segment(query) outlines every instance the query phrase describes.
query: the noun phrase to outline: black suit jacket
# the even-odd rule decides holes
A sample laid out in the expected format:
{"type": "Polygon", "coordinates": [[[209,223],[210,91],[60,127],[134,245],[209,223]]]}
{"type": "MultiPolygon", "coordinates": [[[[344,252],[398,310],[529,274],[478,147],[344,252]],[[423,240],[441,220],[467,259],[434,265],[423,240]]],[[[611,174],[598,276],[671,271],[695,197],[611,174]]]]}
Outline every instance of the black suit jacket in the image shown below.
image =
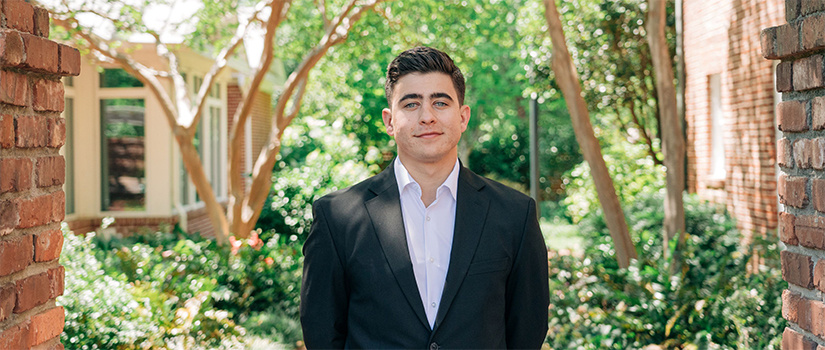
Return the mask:
{"type": "Polygon", "coordinates": [[[408,250],[394,167],[389,166],[385,171],[356,185],[320,198],[313,205],[314,221],[304,247],[304,264],[300,311],[305,345],[310,349],[370,348],[436,349],[443,348],[540,348],[547,332],[549,294],[546,248],[539,228],[534,201],[521,193],[475,174],[462,166],[459,173],[454,238],[444,290],[434,326],[431,330],[418,291],[408,250]]]}

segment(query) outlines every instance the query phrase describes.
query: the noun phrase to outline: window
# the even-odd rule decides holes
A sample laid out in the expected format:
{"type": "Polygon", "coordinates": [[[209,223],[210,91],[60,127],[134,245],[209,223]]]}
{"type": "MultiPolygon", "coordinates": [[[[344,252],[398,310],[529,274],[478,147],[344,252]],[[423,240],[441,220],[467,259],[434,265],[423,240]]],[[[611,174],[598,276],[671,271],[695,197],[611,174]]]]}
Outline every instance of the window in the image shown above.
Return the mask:
{"type": "Polygon", "coordinates": [[[75,210],[74,167],[74,150],[73,125],[74,99],[68,96],[65,100],[65,107],[63,115],[65,122],[65,129],[66,137],[65,144],[63,148],[65,163],[65,180],[64,184],[65,200],[65,210],[66,214],[73,214],[75,210]]]}
{"type": "Polygon", "coordinates": [[[121,88],[142,87],[143,85],[138,79],[131,75],[123,69],[104,69],[104,71],[100,73],[100,88],[121,88]]]}
{"type": "Polygon", "coordinates": [[[220,84],[214,84],[211,88],[209,93],[210,97],[217,99],[220,99],[220,84]]]}
{"type": "Polygon", "coordinates": [[[726,174],[726,165],[724,141],[724,118],[722,109],[721,94],[721,78],[720,74],[711,74],[709,78],[710,112],[711,132],[711,158],[710,177],[714,179],[724,179],[726,174]]]}
{"type": "Polygon", "coordinates": [[[194,76],[193,79],[193,96],[197,96],[202,84],[203,80],[202,78],[198,76],[194,76]]]}
{"type": "Polygon", "coordinates": [[[141,99],[101,99],[101,122],[102,138],[101,142],[102,200],[102,211],[140,211],[145,210],[145,197],[146,191],[144,130],[145,116],[145,101],[141,99]]]}
{"type": "Polygon", "coordinates": [[[180,172],[181,175],[180,180],[180,193],[181,203],[185,205],[190,204],[189,193],[189,188],[190,184],[189,177],[188,173],[182,160],[181,159],[180,167],[181,171],[180,172]]]}

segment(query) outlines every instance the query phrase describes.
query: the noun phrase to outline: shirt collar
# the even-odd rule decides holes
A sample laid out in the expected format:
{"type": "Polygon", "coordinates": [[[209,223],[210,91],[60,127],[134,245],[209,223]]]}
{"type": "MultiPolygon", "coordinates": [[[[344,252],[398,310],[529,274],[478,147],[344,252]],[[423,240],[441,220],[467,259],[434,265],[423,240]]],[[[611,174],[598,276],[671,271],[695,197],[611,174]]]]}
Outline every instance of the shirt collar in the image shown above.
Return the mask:
{"type": "MultiPolygon", "coordinates": [[[[411,184],[416,184],[416,186],[420,187],[418,184],[409,173],[398,157],[397,156],[393,164],[399,192],[400,195],[406,187],[411,184]]],[[[446,187],[450,192],[455,201],[457,198],[457,188],[459,169],[459,163],[457,158],[451,172],[442,184],[438,187],[437,192],[441,190],[442,187],[446,187]]]]}

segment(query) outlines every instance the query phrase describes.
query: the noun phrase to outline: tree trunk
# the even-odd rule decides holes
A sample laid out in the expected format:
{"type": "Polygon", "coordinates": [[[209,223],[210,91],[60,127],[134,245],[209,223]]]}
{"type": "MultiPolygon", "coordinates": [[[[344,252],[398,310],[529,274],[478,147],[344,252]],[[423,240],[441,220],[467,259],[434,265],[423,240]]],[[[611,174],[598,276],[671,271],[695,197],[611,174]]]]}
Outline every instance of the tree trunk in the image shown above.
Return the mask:
{"type": "Polygon", "coordinates": [[[602,155],[599,143],[595,136],[586,105],[581,93],[580,83],[566,44],[560,16],[554,0],[543,0],[546,10],[545,15],[548,25],[553,48],[553,59],[552,66],[558,83],[564,95],[572,121],[575,135],[582,150],[583,155],[590,167],[607,226],[615,245],[616,257],[620,268],[628,268],[631,259],[636,259],[637,255],[630,237],[626,221],[612,181],[602,155]]]}
{"type": "MultiPolygon", "coordinates": [[[[685,220],[683,200],[683,191],[685,187],[684,161],[685,155],[685,143],[677,109],[677,104],[672,63],[665,36],[665,0],[649,0],[649,12],[647,18],[647,37],[652,55],[657,91],[657,97],[660,114],[661,135],[663,146],[664,164],[666,168],[666,197],[664,205],[665,214],[663,240],[665,258],[668,254],[670,240],[678,234],[677,254],[685,239],[685,220]]],[[[677,256],[672,267],[678,267],[677,256]]]]}
{"type": "Polygon", "coordinates": [[[219,244],[223,244],[227,242],[229,234],[229,225],[224,210],[218,201],[204,170],[197,151],[190,139],[182,135],[176,135],[176,140],[180,148],[182,159],[185,167],[198,193],[205,205],[209,219],[215,231],[215,238],[219,244]]]}

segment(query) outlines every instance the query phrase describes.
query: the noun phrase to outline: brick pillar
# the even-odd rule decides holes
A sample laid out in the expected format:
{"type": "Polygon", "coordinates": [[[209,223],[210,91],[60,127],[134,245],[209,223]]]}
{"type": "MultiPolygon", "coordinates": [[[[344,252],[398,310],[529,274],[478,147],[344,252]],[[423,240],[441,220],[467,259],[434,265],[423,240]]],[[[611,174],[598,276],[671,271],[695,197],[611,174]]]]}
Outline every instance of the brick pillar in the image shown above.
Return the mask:
{"type": "Polygon", "coordinates": [[[48,40],[49,28],[49,15],[47,11],[20,0],[1,0],[0,5],[0,349],[63,349],[59,338],[64,326],[64,309],[55,304],[55,298],[63,293],[64,268],[58,262],[63,242],[60,226],[65,210],[65,197],[62,187],[65,175],[65,161],[58,153],[65,140],[65,124],[60,115],[64,107],[62,76],[80,74],[80,55],[76,49],[48,40]]]}
{"type": "Polygon", "coordinates": [[[778,105],[777,122],[778,128],[783,134],[777,145],[777,160],[781,170],[778,186],[779,198],[784,207],[779,213],[780,239],[786,246],[781,254],[783,278],[790,284],[783,294],[783,316],[791,325],[784,330],[782,349],[825,349],[825,263],[825,1],[785,0],[787,24],[765,29],[761,33],[763,56],[769,59],[782,59],[776,69],[776,90],[782,93],[782,102],[778,105]]]}

